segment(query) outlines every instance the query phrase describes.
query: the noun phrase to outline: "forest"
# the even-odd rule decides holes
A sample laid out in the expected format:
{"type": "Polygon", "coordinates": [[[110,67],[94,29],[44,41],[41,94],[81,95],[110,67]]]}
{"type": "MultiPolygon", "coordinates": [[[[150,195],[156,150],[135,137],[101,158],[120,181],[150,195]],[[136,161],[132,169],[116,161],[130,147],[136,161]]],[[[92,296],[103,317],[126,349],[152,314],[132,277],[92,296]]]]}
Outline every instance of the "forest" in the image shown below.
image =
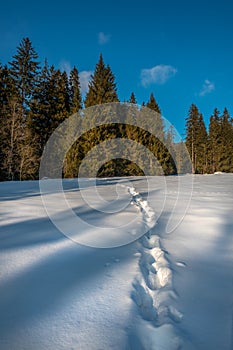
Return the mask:
{"type": "MultiPolygon", "coordinates": [[[[109,64],[105,63],[101,53],[90,81],[86,96],[82,97],[78,69],[74,66],[69,74],[48,64],[46,58],[43,63],[39,62],[38,55],[29,38],[24,38],[16,49],[16,53],[8,64],[4,65],[0,64],[0,180],[34,180],[39,178],[39,167],[45,145],[56,128],[70,116],[81,111],[97,105],[115,102],[123,102],[134,105],[138,105],[134,92],[124,101],[119,101],[115,77],[109,64]]],[[[218,172],[233,172],[233,120],[226,107],[221,113],[216,107],[209,119],[208,129],[205,123],[202,114],[195,104],[191,104],[186,119],[186,133],[184,141],[175,141],[172,128],[166,129],[161,114],[161,110],[152,91],[147,101],[140,108],[147,108],[155,112],[156,116],[154,124],[158,138],[146,131],[128,123],[103,125],[96,127],[81,135],[68,152],[64,160],[63,177],[73,178],[78,176],[80,166],[87,153],[95,146],[106,140],[118,138],[133,140],[149,149],[155,156],[162,168],[162,173],[166,175],[181,174],[187,172],[202,174],[218,172]],[[187,155],[183,151],[186,145],[191,162],[191,168],[187,169],[187,155]]],[[[127,152],[116,158],[109,160],[99,170],[97,176],[101,177],[114,176],[131,176],[144,175],[143,171],[138,164],[127,159],[127,152]]],[[[155,169],[153,175],[161,175],[161,171],[155,169]]],[[[84,114],[81,123],[86,123],[84,114]]]]}

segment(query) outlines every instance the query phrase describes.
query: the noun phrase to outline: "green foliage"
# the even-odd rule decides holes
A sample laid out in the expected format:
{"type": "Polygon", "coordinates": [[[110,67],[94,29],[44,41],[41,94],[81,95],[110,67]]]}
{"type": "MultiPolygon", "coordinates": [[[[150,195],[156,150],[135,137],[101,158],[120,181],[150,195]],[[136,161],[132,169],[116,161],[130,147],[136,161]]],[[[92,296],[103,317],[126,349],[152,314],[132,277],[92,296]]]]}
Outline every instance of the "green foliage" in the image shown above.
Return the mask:
{"type": "MultiPolygon", "coordinates": [[[[82,111],[82,100],[78,70],[75,66],[68,75],[53,66],[49,66],[46,60],[41,70],[38,57],[29,38],[24,38],[20,43],[16,53],[8,66],[0,66],[0,180],[21,180],[38,178],[40,160],[47,141],[52,134],[57,128],[64,120],[68,121],[68,127],[65,135],[59,135],[56,145],[57,149],[69,149],[65,157],[63,153],[56,155],[64,160],[63,173],[64,177],[77,177],[81,168],[84,175],[111,176],[165,175],[190,172],[199,174],[218,171],[233,172],[233,121],[226,107],[221,116],[216,108],[210,119],[208,133],[202,115],[195,104],[191,104],[186,122],[186,142],[174,142],[174,129],[165,130],[160,108],[152,92],[147,103],[138,106],[134,92],[131,93],[128,103],[120,111],[122,119],[119,123],[108,121],[111,109],[108,103],[119,102],[115,78],[109,65],[105,64],[101,53],[90,81],[84,104],[86,108],[82,111]],[[108,140],[132,140],[125,144],[125,148],[109,147],[108,140]],[[83,161],[92,152],[92,158],[84,171],[82,167],[83,161]],[[71,146],[71,142],[79,130],[85,131],[71,146]],[[93,153],[96,145],[106,145],[101,148],[101,152],[93,153]],[[77,112],[77,118],[73,124],[71,116],[77,112]],[[139,120],[144,129],[135,126],[139,120]],[[192,169],[189,169],[189,155],[192,161],[192,169]],[[94,106],[94,114],[90,112],[90,106],[94,106]]],[[[56,177],[56,157],[51,153],[50,164],[54,164],[54,173],[56,177]]],[[[118,114],[119,104],[116,103],[114,113],[118,114]]]]}
{"type": "Polygon", "coordinates": [[[111,160],[103,165],[99,170],[97,174],[97,177],[113,177],[132,176],[143,176],[145,175],[143,171],[136,163],[132,162],[127,159],[117,158],[111,160]]]}
{"type": "Polygon", "coordinates": [[[192,104],[189,110],[188,118],[186,118],[186,145],[191,157],[192,165],[192,173],[199,173],[203,174],[203,173],[207,172],[208,166],[207,154],[208,146],[208,137],[207,133],[202,114],[199,111],[196,105],[192,104]]]}
{"type": "Polygon", "coordinates": [[[136,98],[134,92],[132,92],[130,96],[130,98],[128,102],[132,104],[137,104],[136,98]]]}
{"type": "Polygon", "coordinates": [[[230,117],[228,110],[225,108],[223,112],[223,114],[220,119],[220,142],[219,146],[220,150],[219,167],[219,171],[228,172],[233,172],[233,127],[232,120],[230,117]]]}
{"type": "Polygon", "coordinates": [[[37,53],[35,51],[29,38],[24,38],[17,49],[17,54],[13,56],[13,60],[10,63],[11,68],[10,69],[10,73],[15,83],[15,85],[21,99],[22,104],[27,108],[30,100],[33,96],[34,91],[39,73],[39,62],[37,61],[38,57],[37,53]]]}
{"type": "Polygon", "coordinates": [[[80,89],[80,84],[79,80],[78,71],[76,67],[75,67],[71,70],[69,80],[69,84],[70,104],[70,113],[71,115],[78,112],[82,107],[82,99],[80,89]]]}
{"type": "Polygon", "coordinates": [[[156,101],[153,93],[151,93],[149,101],[147,102],[146,107],[147,107],[153,110],[159,114],[161,114],[161,111],[156,101]]]}
{"type": "Polygon", "coordinates": [[[209,129],[209,171],[214,173],[215,172],[219,170],[219,166],[221,147],[220,149],[221,137],[220,118],[218,109],[216,107],[213,114],[210,118],[209,129]]]}
{"type": "Polygon", "coordinates": [[[103,58],[101,53],[98,63],[96,65],[94,73],[91,77],[91,80],[89,84],[89,89],[86,96],[85,103],[85,108],[95,105],[112,102],[119,102],[117,94],[117,90],[114,76],[109,65],[105,65],[103,58]]]}

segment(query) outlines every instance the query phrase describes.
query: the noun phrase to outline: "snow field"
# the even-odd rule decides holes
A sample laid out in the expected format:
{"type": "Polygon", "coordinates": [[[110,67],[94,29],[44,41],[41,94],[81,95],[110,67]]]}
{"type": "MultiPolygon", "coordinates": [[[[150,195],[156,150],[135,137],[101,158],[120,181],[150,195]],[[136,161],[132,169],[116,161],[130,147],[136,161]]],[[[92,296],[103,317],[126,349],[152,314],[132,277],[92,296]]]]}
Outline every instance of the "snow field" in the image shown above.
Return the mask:
{"type": "MultiPolygon", "coordinates": [[[[0,183],[0,340],[0,350],[42,350],[46,349],[71,350],[179,350],[232,350],[233,260],[233,174],[217,174],[204,176],[194,176],[193,192],[189,207],[184,214],[184,209],[190,198],[190,175],[182,176],[182,186],[178,186],[176,177],[162,177],[119,179],[101,179],[97,181],[97,190],[105,202],[104,207],[91,189],[93,185],[90,179],[83,180],[83,190],[89,201],[89,206],[80,195],[76,180],[64,180],[64,188],[66,199],[75,213],[94,225],[89,231],[82,231],[82,226],[76,226],[76,233],[83,237],[99,237],[102,225],[108,228],[108,238],[111,243],[111,228],[114,224],[121,232],[122,237],[136,237],[136,242],[119,247],[105,249],[86,247],[66,238],[51,222],[43,206],[37,182],[26,182],[0,183]],[[169,220],[173,229],[167,229],[169,220]],[[140,239],[140,232],[147,232],[140,239]]],[[[57,194],[52,191],[47,195],[54,208],[58,205],[60,218],[65,222],[69,217],[59,206],[57,194]]]]}

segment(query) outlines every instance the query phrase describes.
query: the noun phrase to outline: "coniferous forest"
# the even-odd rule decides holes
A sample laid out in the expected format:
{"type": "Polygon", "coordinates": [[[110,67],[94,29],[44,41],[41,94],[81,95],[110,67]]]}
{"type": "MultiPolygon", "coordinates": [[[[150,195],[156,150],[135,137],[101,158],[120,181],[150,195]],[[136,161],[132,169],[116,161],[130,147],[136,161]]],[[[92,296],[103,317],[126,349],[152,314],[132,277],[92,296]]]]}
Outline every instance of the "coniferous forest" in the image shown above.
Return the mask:
{"type": "MultiPolygon", "coordinates": [[[[115,77],[109,65],[106,65],[101,54],[91,78],[86,96],[82,99],[78,70],[74,66],[69,74],[56,68],[45,60],[43,63],[39,62],[38,56],[29,38],[24,38],[19,45],[11,61],[6,65],[0,65],[0,180],[27,180],[38,179],[39,173],[40,160],[46,143],[53,132],[66,118],[82,109],[104,103],[119,102],[115,77]]],[[[131,139],[147,147],[155,156],[162,167],[163,173],[167,175],[185,172],[185,158],[182,154],[181,142],[174,142],[172,130],[165,130],[162,118],[155,121],[160,140],[146,131],[131,125],[117,124],[102,126],[90,130],[78,139],[67,154],[64,164],[63,177],[77,177],[82,160],[90,149],[104,140],[118,138],[131,139]],[[178,166],[174,164],[172,153],[179,159],[178,166]],[[171,144],[172,152],[160,141],[165,139],[165,144],[171,144]]],[[[191,104],[186,121],[186,133],[185,142],[192,164],[192,172],[197,174],[212,173],[219,171],[226,172],[233,172],[233,121],[226,107],[221,113],[216,107],[210,117],[208,129],[205,124],[201,113],[196,105],[191,104]]],[[[98,176],[132,176],[143,175],[143,171],[137,164],[126,159],[119,158],[110,160],[99,169],[98,176]]],[[[160,108],[152,92],[147,102],[141,104],[160,114],[160,108]]],[[[133,104],[137,103],[134,92],[125,102],[133,104]]]]}

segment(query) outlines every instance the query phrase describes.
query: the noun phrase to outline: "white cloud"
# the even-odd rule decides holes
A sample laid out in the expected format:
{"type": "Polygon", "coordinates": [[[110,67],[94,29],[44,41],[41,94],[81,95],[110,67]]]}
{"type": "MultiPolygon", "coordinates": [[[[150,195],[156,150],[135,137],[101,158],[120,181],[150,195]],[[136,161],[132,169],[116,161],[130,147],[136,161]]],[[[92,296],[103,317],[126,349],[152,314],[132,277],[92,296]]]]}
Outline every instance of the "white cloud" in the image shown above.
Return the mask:
{"type": "Polygon", "coordinates": [[[199,96],[205,96],[205,95],[210,93],[215,90],[215,86],[213,82],[212,82],[207,79],[206,79],[199,94],[199,96]]]}
{"type": "Polygon", "coordinates": [[[100,45],[103,45],[109,42],[111,37],[111,35],[109,34],[107,34],[103,32],[99,32],[98,35],[98,41],[100,45]]]}
{"type": "Polygon", "coordinates": [[[158,65],[148,69],[142,69],[141,72],[141,82],[144,87],[146,87],[152,84],[160,84],[160,85],[165,83],[177,73],[177,69],[172,66],[168,65],[158,65]]]}
{"type": "Polygon", "coordinates": [[[69,75],[71,70],[71,66],[70,62],[66,61],[67,60],[62,60],[59,64],[59,68],[62,72],[64,71],[69,75]]]}
{"type": "Polygon", "coordinates": [[[88,91],[88,86],[91,76],[93,73],[93,71],[81,71],[79,74],[79,78],[81,90],[81,93],[84,94],[88,91]]]}

